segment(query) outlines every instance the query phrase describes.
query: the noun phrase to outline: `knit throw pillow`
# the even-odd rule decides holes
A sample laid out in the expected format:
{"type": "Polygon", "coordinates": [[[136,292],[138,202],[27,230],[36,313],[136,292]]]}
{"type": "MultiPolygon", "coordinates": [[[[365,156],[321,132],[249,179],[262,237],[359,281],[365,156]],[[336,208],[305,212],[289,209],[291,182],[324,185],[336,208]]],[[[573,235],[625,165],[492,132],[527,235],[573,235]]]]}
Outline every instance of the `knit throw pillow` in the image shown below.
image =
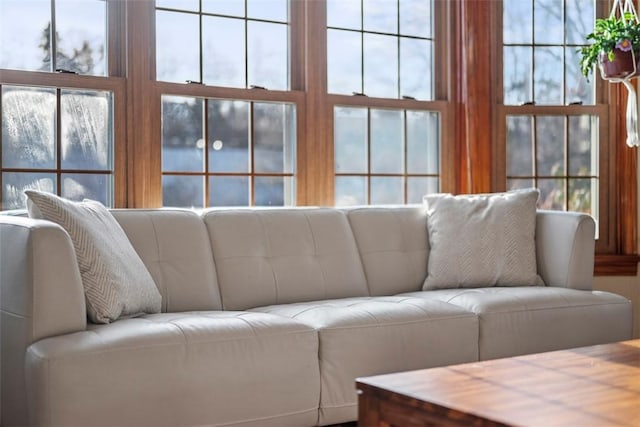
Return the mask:
{"type": "Polygon", "coordinates": [[[461,288],[503,286],[532,286],[545,284],[537,273],[535,238],[536,214],[536,204],[539,194],[537,189],[528,189],[503,193],[455,196],[444,194],[427,195],[423,198],[427,206],[429,243],[428,274],[423,285],[423,290],[450,288],[461,288]]]}
{"type": "Polygon", "coordinates": [[[147,313],[158,313],[161,308],[161,296],[150,274],[128,239],[122,228],[108,210],[99,202],[88,200],[81,202],[73,202],[48,193],[29,190],[24,192],[28,198],[29,217],[50,220],[66,230],[72,240],[83,284],[89,319],[95,323],[109,323],[121,317],[129,317],[147,313]]]}

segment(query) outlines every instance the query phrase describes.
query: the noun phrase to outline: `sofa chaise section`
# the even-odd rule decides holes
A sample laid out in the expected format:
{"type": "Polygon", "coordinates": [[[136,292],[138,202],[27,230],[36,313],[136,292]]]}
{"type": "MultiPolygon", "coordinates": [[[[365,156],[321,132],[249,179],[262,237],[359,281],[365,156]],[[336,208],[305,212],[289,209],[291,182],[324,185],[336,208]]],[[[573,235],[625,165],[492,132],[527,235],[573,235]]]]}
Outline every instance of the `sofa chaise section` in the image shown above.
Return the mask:
{"type": "Polygon", "coordinates": [[[632,336],[632,317],[631,302],[625,298],[611,293],[592,290],[593,276],[595,223],[590,216],[572,212],[538,211],[536,217],[536,255],[538,272],[547,286],[521,287],[494,287],[470,289],[456,289],[409,293],[405,295],[415,297],[448,302],[478,315],[480,325],[479,354],[481,360],[591,345],[628,339],[632,336]]]}
{"type": "Polygon", "coordinates": [[[421,290],[427,272],[428,247],[427,222],[423,206],[417,207],[398,207],[354,208],[346,210],[356,239],[371,292],[375,295],[398,293],[402,296],[449,303],[478,316],[479,324],[478,353],[480,360],[583,346],[628,339],[632,336],[631,302],[624,297],[606,292],[592,291],[593,277],[595,223],[590,216],[578,213],[538,210],[536,216],[536,251],[537,269],[546,286],[491,287],[466,289],[421,290]]]}
{"type": "Polygon", "coordinates": [[[536,287],[497,287],[466,289],[437,290],[403,294],[408,297],[420,298],[431,301],[443,301],[457,306],[478,316],[480,333],[478,345],[479,359],[484,360],[612,342],[625,340],[631,338],[631,304],[625,297],[605,292],[580,290],[550,286],[536,287]]]}

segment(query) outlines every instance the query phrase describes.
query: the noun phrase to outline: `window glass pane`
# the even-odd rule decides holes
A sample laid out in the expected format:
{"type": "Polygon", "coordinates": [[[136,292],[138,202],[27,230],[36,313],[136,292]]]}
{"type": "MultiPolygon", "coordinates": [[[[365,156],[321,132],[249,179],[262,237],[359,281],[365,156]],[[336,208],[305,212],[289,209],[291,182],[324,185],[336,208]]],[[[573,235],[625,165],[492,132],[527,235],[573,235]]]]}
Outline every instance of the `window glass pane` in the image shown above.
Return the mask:
{"type": "Polygon", "coordinates": [[[371,34],[365,33],[363,37],[364,61],[364,92],[367,96],[398,98],[398,38],[394,36],[390,36],[371,34]]]}
{"type": "Polygon", "coordinates": [[[55,135],[56,107],[56,91],[51,89],[2,86],[2,168],[55,168],[56,164],[55,135]]]}
{"type": "Polygon", "coordinates": [[[50,71],[50,33],[49,28],[51,17],[51,4],[49,0],[0,0],[0,68],[42,71],[50,71]]]}
{"type": "Polygon", "coordinates": [[[519,105],[525,102],[533,101],[532,86],[532,64],[531,60],[532,50],[528,47],[504,47],[503,54],[504,105],[519,105]]]}
{"type": "Polygon", "coordinates": [[[555,179],[539,179],[537,183],[541,194],[538,203],[538,208],[552,210],[566,210],[566,197],[565,188],[566,180],[564,179],[559,178],[555,179]]]}
{"type": "Polygon", "coordinates": [[[111,94],[107,92],[71,90],[61,90],[61,145],[62,169],[105,170],[111,169],[113,148],[113,143],[111,133],[112,124],[111,119],[111,94]]]}
{"type": "Polygon", "coordinates": [[[367,148],[367,109],[363,108],[356,108],[336,107],[334,110],[334,136],[335,158],[335,171],[339,173],[349,172],[352,173],[363,173],[368,171],[367,162],[368,151],[367,148]]]}
{"type": "Polygon", "coordinates": [[[184,10],[193,11],[199,11],[199,0],[156,0],[156,7],[160,7],[167,8],[184,10]]]}
{"type": "Polygon", "coordinates": [[[335,202],[336,206],[346,206],[363,205],[367,204],[367,191],[366,178],[358,176],[350,177],[343,177],[339,176],[335,178],[335,202]]]}
{"type": "Polygon", "coordinates": [[[564,59],[563,58],[563,47],[534,47],[534,101],[538,104],[563,104],[562,93],[564,59]]]}
{"type": "Polygon", "coordinates": [[[433,95],[432,50],[433,42],[424,40],[404,38],[400,38],[400,96],[409,96],[422,100],[433,100],[433,95]]]}
{"type": "Polygon", "coordinates": [[[595,77],[591,79],[591,82],[587,82],[580,69],[580,55],[575,47],[565,47],[565,56],[565,103],[571,103],[582,102],[583,105],[595,104],[595,86],[593,81],[595,77]]]}
{"type": "Polygon", "coordinates": [[[514,190],[521,189],[534,188],[536,187],[535,180],[533,179],[507,179],[507,190],[514,190]]]}
{"type": "Polygon", "coordinates": [[[204,170],[203,109],[203,100],[195,98],[162,96],[162,171],[200,172],[204,170]]]}
{"type": "Polygon", "coordinates": [[[504,105],[519,105],[525,102],[534,101],[536,105],[565,105],[570,103],[595,104],[595,79],[588,83],[579,69],[580,57],[578,50],[581,44],[586,44],[585,36],[593,30],[595,0],[534,0],[535,16],[531,21],[532,0],[503,2],[504,22],[503,40],[504,44],[503,59],[504,105]],[[531,22],[535,22],[534,39],[531,38],[531,22]],[[532,48],[534,57],[532,65],[531,60],[532,48]]]}
{"type": "Polygon", "coordinates": [[[81,201],[85,199],[89,199],[96,200],[107,206],[111,205],[111,176],[106,174],[62,174],[62,192],[61,196],[70,200],[81,201]]]}
{"type": "Polygon", "coordinates": [[[207,13],[231,16],[245,17],[245,2],[236,0],[202,0],[202,12],[207,13]]]}
{"type": "Polygon", "coordinates": [[[56,67],[76,72],[80,74],[97,75],[106,75],[107,71],[106,62],[106,42],[107,38],[106,1],[102,0],[56,0],[55,4],[56,20],[56,30],[58,34],[58,41],[56,63],[56,67]]]}
{"type": "Polygon", "coordinates": [[[164,175],[162,178],[162,184],[163,206],[191,208],[200,208],[204,207],[204,202],[203,198],[204,192],[204,177],[200,176],[186,176],[164,175]]]}
{"type": "Polygon", "coordinates": [[[506,146],[507,150],[507,176],[534,176],[532,156],[533,151],[532,144],[532,116],[507,116],[507,142],[506,146]]]}
{"type": "Polygon", "coordinates": [[[532,0],[507,0],[503,2],[503,40],[505,44],[528,44],[532,43],[533,9],[532,4],[532,0]]]}
{"type": "Polygon", "coordinates": [[[428,174],[439,174],[439,114],[437,113],[418,111],[406,111],[407,173],[428,174]]]}
{"type": "Polygon", "coordinates": [[[287,177],[255,177],[254,181],[255,189],[254,194],[256,206],[288,206],[293,205],[295,189],[291,178],[287,177]]]}
{"type": "Polygon", "coordinates": [[[169,12],[158,10],[156,14],[156,42],[157,80],[176,82],[183,82],[187,80],[200,81],[200,75],[199,52],[200,48],[199,31],[199,16],[195,14],[169,12]]]}
{"type": "Polygon", "coordinates": [[[566,174],[564,165],[565,151],[564,117],[544,116],[538,116],[536,119],[537,148],[536,152],[537,156],[537,173],[541,176],[560,176],[566,174]]]}
{"type": "Polygon", "coordinates": [[[370,109],[371,117],[371,173],[403,173],[404,169],[404,147],[403,138],[404,131],[403,115],[402,111],[392,110],[378,110],[370,109]]]}
{"type": "MultiPolygon", "coordinates": [[[[564,21],[562,1],[556,0],[534,0],[534,20],[535,24],[534,35],[534,42],[537,44],[562,44],[564,40],[564,21]]],[[[514,1],[508,1],[504,3],[514,3],[514,1]]]]}
{"type": "Polygon", "coordinates": [[[172,96],[163,96],[163,199],[166,206],[198,207],[206,204],[210,206],[284,205],[295,204],[296,138],[296,110],[293,104],[270,102],[258,102],[216,99],[183,98],[172,96]],[[201,136],[205,128],[207,132],[206,140],[201,136]],[[173,191],[185,193],[173,195],[168,193],[173,191]],[[203,118],[206,113],[206,124],[203,118]]]}
{"type": "Polygon", "coordinates": [[[566,42],[570,44],[587,44],[586,36],[593,31],[593,24],[595,20],[594,0],[565,0],[565,20],[566,42]]]}
{"type": "Polygon", "coordinates": [[[569,192],[568,209],[571,211],[584,212],[582,213],[592,214],[591,209],[592,205],[592,192],[597,191],[597,181],[593,179],[569,179],[569,192]]]}
{"type": "Polygon", "coordinates": [[[407,203],[412,204],[418,204],[422,203],[424,195],[431,194],[439,192],[439,179],[430,177],[425,178],[421,177],[407,177],[407,203]]]}
{"type": "Polygon", "coordinates": [[[289,86],[288,63],[288,26],[283,24],[277,24],[248,21],[248,84],[262,86],[269,89],[282,90],[287,90],[289,86]]]}
{"type": "MultiPolygon", "coordinates": [[[[216,100],[209,100],[208,105],[209,129],[208,147],[209,151],[209,169],[213,172],[225,172],[246,173],[250,171],[249,125],[250,121],[250,103],[242,101],[216,100]]],[[[248,192],[244,195],[248,197],[248,192]]]]}
{"type": "Polygon", "coordinates": [[[249,200],[250,188],[248,176],[231,177],[225,176],[215,176],[209,178],[209,206],[249,206],[249,200]]]}
{"type": "Polygon", "coordinates": [[[403,178],[399,177],[371,177],[371,204],[402,204],[404,197],[404,189],[403,178]]]}
{"type": "Polygon", "coordinates": [[[222,18],[203,16],[202,20],[203,24],[202,34],[203,52],[203,83],[216,86],[246,87],[245,52],[245,21],[240,19],[222,18]]]}
{"type": "Polygon", "coordinates": [[[400,34],[405,35],[428,38],[432,36],[432,0],[401,0],[399,5],[400,7],[400,34]]]}
{"type": "Polygon", "coordinates": [[[252,18],[276,21],[287,22],[288,18],[287,4],[287,0],[247,0],[247,17],[252,18]]]}
{"type": "Polygon", "coordinates": [[[598,122],[597,117],[584,116],[571,116],[568,118],[569,132],[569,174],[585,176],[596,175],[598,169],[597,142],[598,122]]]}
{"type": "Polygon", "coordinates": [[[396,1],[382,0],[363,0],[363,29],[366,31],[370,31],[397,34],[398,30],[398,4],[396,1]]]}
{"type": "MultiPolygon", "coordinates": [[[[285,173],[293,173],[295,142],[295,114],[292,105],[269,103],[254,103],[254,164],[255,172],[262,173],[266,172],[285,173]]],[[[258,185],[256,181],[256,190],[258,185]]]]}
{"type": "Polygon", "coordinates": [[[362,92],[362,64],[361,60],[362,56],[361,34],[352,31],[332,30],[327,30],[328,44],[328,71],[328,89],[329,93],[350,94],[353,92],[362,92]]]}
{"type": "Polygon", "coordinates": [[[52,173],[31,173],[11,172],[2,174],[2,182],[3,186],[2,191],[2,210],[19,209],[26,208],[26,198],[23,192],[28,189],[32,189],[42,191],[53,193],[56,191],[56,175],[52,173]]]}
{"type": "Polygon", "coordinates": [[[333,27],[349,29],[362,30],[361,20],[361,2],[356,0],[327,0],[327,23],[329,27],[333,27]]]}

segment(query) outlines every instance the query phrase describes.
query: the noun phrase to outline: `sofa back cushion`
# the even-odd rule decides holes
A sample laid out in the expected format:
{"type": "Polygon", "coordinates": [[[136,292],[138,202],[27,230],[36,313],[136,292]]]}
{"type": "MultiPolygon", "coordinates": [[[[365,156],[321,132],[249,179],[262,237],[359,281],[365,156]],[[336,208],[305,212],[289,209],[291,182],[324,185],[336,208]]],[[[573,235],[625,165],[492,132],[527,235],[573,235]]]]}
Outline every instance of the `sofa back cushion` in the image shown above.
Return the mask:
{"type": "Polygon", "coordinates": [[[429,251],[425,206],[412,206],[410,207],[373,207],[351,208],[346,211],[358,246],[364,268],[369,289],[371,295],[393,295],[398,293],[420,291],[427,274],[427,262],[429,251]]]}
{"type": "Polygon", "coordinates": [[[203,219],[208,230],[216,266],[223,304],[225,310],[242,310],[265,305],[368,295],[364,273],[354,238],[345,213],[334,209],[311,208],[281,209],[261,209],[211,210],[203,213],[203,219]]]}
{"type": "Polygon", "coordinates": [[[147,210],[129,209],[115,209],[111,212],[123,229],[152,276],[162,296],[162,312],[176,312],[196,310],[218,310],[222,307],[211,250],[205,227],[199,215],[192,211],[173,209],[151,209],[147,210]]]}

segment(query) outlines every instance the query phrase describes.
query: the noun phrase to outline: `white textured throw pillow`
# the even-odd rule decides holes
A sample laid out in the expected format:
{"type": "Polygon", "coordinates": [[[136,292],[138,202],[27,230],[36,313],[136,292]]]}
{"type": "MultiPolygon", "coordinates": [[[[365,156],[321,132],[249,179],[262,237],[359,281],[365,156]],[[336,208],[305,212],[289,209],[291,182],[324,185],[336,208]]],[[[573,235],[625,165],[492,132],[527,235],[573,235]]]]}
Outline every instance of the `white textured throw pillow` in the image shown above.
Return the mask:
{"type": "Polygon", "coordinates": [[[423,290],[451,288],[461,288],[503,286],[526,286],[545,285],[537,273],[535,238],[536,214],[536,204],[539,194],[536,188],[503,193],[455,196],[448,194],[437,194],[424,196],[424,201],[427,205],[429,243],[428,274],[423,286],[423,290]]]}
{"type": "Polygon", "coordinates": [[[24,192],[28,198],[29,217],[49,220],[62,226],[69,234],[73,243],[84,287],[88,316],[94,323],[109,323],[121,317],[133,316],[145,313],[158,313],[161,308],[161,296],[151,276],[121,227],[108,210],[99,202],[88,200],[81,202],[74,202],[66,200],[49,193],[29,190],[24,192]]]}

